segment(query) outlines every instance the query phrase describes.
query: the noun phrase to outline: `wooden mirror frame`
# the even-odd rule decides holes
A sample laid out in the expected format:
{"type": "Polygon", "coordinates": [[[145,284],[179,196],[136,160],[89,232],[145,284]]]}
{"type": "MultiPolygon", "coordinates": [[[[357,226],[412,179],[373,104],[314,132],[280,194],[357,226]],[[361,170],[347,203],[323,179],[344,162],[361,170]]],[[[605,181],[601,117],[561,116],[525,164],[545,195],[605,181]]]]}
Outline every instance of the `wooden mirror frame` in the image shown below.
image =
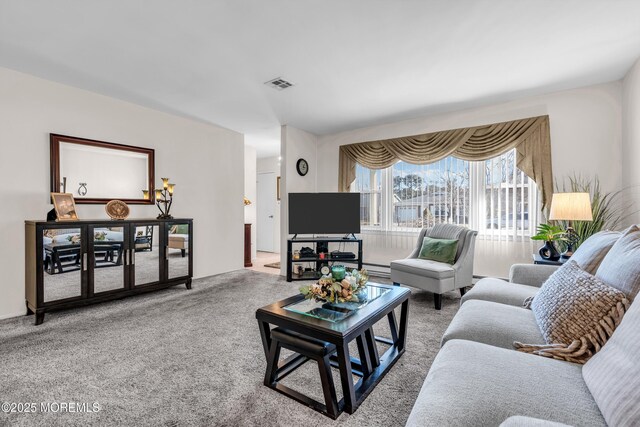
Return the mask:
{"type": "MultiPolygon", "coordinates": [[[[152,149],[101,141],[81,138],[57,134],[50,134],[50,172],[51,192],[58,193],[61,191],[60,160],[60,143],[62,142],[125,151],[140,153],[148,155],[148,187],[150,196],[149,199],[118,199],[130,204],[154,204],[154,192],[155,150],[152,149]]],[[[75,204],[105,204],[111,200],[118,198],[114,197],[112,198],[75,198],[75,204]]]]}

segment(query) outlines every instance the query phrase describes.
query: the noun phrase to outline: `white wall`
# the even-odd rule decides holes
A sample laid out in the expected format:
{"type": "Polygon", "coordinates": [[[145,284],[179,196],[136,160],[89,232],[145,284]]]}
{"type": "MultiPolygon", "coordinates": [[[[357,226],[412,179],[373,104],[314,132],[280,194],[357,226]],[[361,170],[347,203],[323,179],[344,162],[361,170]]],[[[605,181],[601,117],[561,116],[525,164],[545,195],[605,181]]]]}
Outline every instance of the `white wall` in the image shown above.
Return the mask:
{"type": "Polygon", "coordinates": [[[575,172],[591,176],[597,173],[605,190],[620,189],[622,181],[620,166],[621,158],[622,82],[610,83],[555,93],[489,106],[386,124],[318,137],[318,170],[322,177],[318,187],[319,191],[336,191],[338,175],[338,146],[346,144],[368,141],[499,122],[540,115],[549,115],[552,146],[552,158],[554,178],[562,178],[575,172]]]}
{"type": "MultiPolygon", "coordinates": [[[[622,112],[622,82],[613,82],[605,84],[549,94],[495,105],[380,125],[318,137],[318,182],[317,191],[337,191],[339,146],[347,144],[499,122],[540,115],[549,115],[552,146],[552,158],[554,178],[561,179],[576,173],[588,176],[598,175],[604,190],[618,190],[622,184],[621,162],[622,158],[622,139],[621,134],[622,112]]],[[[516,262],[531,262],[531,254],[536,245],[529,242],[513,244],[486,242],[477,242],[475,274],[482,275],[507,276],[509,265],[516,262]]],[[[370,257],[379,261],[383,258],[388,260],[406,255],[406,249],[391,250],[388,243],[368,245],[364,243],[365,260],[370,257]]],[[[399,246],[413,247],[408,243],[399,246]]]]}
{"type": "Polygon", "coordinates": [[[632,211],[636,211],[628,218],[628,223],[640,224],[640,199],[640,167],[638,167],[640,160],[640,60],[638,60],[628,73],[623,81],[623,153],[622,172],[626,198],[631,205],[632,211]]]}
{"type": "MultiPolygon", "coordinates": [[[[24,221],[28,219],[43,219],[51,208],[49,193],[49,132],[153,148],[156,152],[156,176],[168,177],[177,185],[172,210],[174,217],[194,217],[194,271],[196,278],[241,268],[243,264],[243,138],[241,134],[215,126],[178,117],[6,69],[0,67],[0,180],[3,184],[3,204],[6,208],[0,216],[0,233],[3,243],[0,247],[0,265],[3,275],[0,285],[0,318],[25,314],[24,291],[24,221]]],[[[107,218],[103,205],[77,205],[80,218],[107,218]]],[[[156,207],[133,205],[131,217],[156,217],[156,207]]]]}
{"type": "MultiPolygon", "coordinates": [[[[276,177],[281,176],[281,161],[279,156],[271,156],[273,157],[257,158],[257,174],[266,173],[274,173],[276,177]]],[[[276,201],[276,210],[274,215],[273,228],[273,232],[274,252],[279,254],[281,247],[281,201],[276,201]]],[[[281,182],[281,193],[284,193],[284,187],[281,182]]]]}
{"type": "Polygon", "coordinates": [[[257,229],[257,223],[256,219],[257,205],[256,206],[257,198],[257,154],[255,148],[244,143],[244,195],[253,203],[244,207],[244,222],[248,224],[252,224],[251,233],[251,258],[256,260],[257,245],[256,247],[257,229]]]}
{"type": "Polygon", "coordinates": [[[288,126],[282,126],[282,143],[281,147],[282,165],[282,186],[285,190],[282,195],[281,206],[281,274],[286,274],[286,242],[289,236],[288,231],[288,193],[297,192],[317,192],[317,186],[318,169],[317,160],[317,155],[318,137],[305,131],[288,126]],[[301,176],[297,173],[296,164],[299,158],[305,159],[309,165],[309,171],[305,176],[301,176]]]}

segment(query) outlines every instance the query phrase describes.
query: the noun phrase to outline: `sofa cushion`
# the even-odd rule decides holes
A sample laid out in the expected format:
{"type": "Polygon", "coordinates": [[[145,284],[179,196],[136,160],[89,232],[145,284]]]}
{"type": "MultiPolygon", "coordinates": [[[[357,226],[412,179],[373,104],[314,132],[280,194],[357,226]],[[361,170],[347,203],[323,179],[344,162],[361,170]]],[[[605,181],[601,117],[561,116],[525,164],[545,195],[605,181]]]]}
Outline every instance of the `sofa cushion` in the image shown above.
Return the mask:
{"type": "Polygon", "coordinates": [[[631,306],[620,324],[607,344],[583,366],[583,376],[587,385],[605,418],[608,424],[612,426],[625,426],[640,425],[640,356],[640,301],[636,301],[631,306]]]}
{"type": "Polygon", "coordinates": [[[496,426],[510,417],[516,415],[528,416],[571,425],[588,426],[605,426],[605,422],[582,377],[580,365],[544,358],[465,340],[453,340],[446,343],[434,360],[407,422],[407,426],[496,426]]]}
{"type": "Polygon", "coordinates": [[[624,292],[629,299],[634,299],[640,290],[640,228],[634,225],[628,228],[616,242],[602,261],[596,273],[597,277],[609,285],[624,292]]]}
{"type": "Polygon", "coordinates": [[[540,288],[543,284],[554,272],[561,267],[556,266],[533,264],[513,264],[510,269],[509,278],[509,282],[540,288]]]}
{"type": "Polygon", "coordinates": [[[451,278],[454,276],[454,270],[451,265],[444,263],[428,260],[412,258],[391,261],[390,268],[407,273],[436,279],[451,278]]]}
{"type": "Polygon", "coordinates": [[[541,334],[531,311],[520,307],[479,300],[470,300],[463,304],[442,337],[442,345],[453,339],[461,339],[473,341],[513,350],[513,341],[521,341],[544,344],[544,339],[541,334]]]}
{"type": "Polygon", "coordinates": [[[80,240],[80,233],[78,229],[75,233],[71,233],[59,234],[53,236],[52,238],[52,242],[55,243],[68,243],[72,241],[72,239],[75,239],[80,240]]]}
{"type": "Polygon", "coordinates": [[[584,363],[605,343],[621,320],[629,303],[624,293],[606,284],[580,268],[575,261],[570,260],[547,280],[530,304],[537,323],[548,345],[517,345],[518,350],[547,357],[559,358],[578,363],[584,363]]]}
{"type": "Polygon", "coordinates": [[[476,283],[461,299],[461,304],[470,300],[482,300],[522,307],[525,300],[536,295],[540,288],[538,287],[511,283],[500,279],[490,278],[483,278],[476,283]]]}
{"type": "Polygon", "coordinates": [[[584,270],[594,275],[602,261],[616,242],[623,234],[615,231],[601,231],[594,234],[584,241],[575,251],[571,258],[584,270]]]}
{"type": "Polygon", "coordinates": [[[458,244],[458,240],[448,239],[438,239],[425,236],[422,243],[421,249],[417,258],[445,263],[452,265],[455,261],[457,248],[458,244]]]}

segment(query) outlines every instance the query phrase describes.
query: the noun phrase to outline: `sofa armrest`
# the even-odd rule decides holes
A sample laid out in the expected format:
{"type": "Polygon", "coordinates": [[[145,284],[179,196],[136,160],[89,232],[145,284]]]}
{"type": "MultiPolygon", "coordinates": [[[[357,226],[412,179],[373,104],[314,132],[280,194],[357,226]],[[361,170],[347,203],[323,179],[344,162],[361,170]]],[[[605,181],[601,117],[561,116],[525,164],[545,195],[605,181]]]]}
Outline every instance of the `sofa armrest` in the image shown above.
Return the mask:
{"type": "Polygon", "coordinates": [[[509,282],[532,286],[541,287],[544,281],[554,272],[559,268],[558,266],[527,264],[515,264],[511,266],[509,278],[509,282]]]}

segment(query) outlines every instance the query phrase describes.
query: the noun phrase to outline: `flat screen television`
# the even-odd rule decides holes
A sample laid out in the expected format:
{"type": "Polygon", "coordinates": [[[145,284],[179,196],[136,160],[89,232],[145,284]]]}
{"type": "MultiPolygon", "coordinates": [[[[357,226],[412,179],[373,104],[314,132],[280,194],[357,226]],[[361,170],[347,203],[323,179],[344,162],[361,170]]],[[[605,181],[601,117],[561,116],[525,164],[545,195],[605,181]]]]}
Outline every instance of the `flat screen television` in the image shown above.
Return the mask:
{"type": "Polygon", "coordinates": [[[343,234],[360,233],[360,193],[289,193],[288,204],[289,234],[343,234]]]}

